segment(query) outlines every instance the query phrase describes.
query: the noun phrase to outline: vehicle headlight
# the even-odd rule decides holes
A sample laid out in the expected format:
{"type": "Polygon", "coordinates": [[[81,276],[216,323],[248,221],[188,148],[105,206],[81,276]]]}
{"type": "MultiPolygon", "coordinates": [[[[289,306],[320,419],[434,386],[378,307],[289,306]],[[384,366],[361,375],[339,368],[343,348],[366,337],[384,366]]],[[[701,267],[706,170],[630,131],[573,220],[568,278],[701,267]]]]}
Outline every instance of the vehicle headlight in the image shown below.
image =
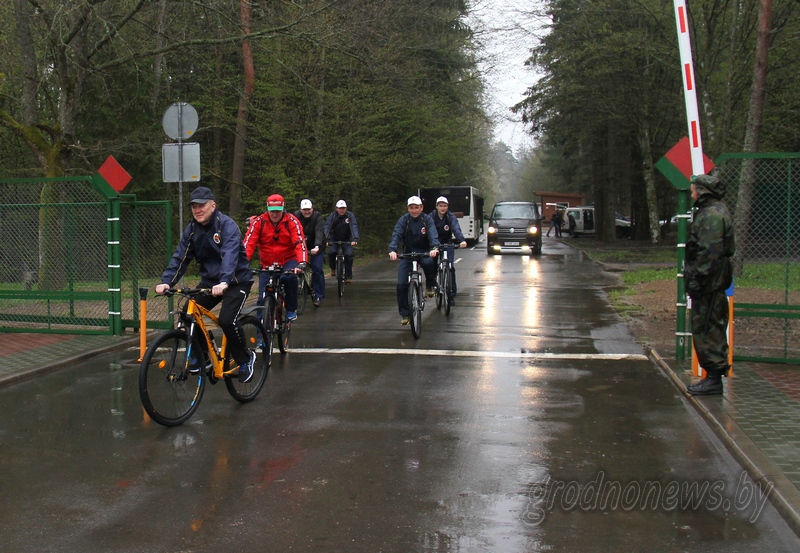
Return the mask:
{"type": "Polygon", "coordinates": [[[528,227],[528,233],[531,234],[537,234],[538,232],[538,227],[536,226],[532,226],[528,227]]]}
{"type": "Polygon", "coordinates": [[[488,235],[489,234],[493,234],[497,232],[497,228],[493,226],[489,226],[487,230],[488,235]]]}

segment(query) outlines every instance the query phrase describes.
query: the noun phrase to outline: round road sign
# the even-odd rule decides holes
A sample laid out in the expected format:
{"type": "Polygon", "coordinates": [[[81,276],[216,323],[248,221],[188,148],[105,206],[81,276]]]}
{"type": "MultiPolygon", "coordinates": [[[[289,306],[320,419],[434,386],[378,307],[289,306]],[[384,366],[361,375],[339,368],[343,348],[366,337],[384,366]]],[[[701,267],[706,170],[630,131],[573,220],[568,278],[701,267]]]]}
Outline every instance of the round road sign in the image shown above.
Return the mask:
{"type": "Polygon", "coordinates": [[[189,138],[196,131],[198,124],[198,116],[196,110],[189,103],[183,102],[178,102],[171,105],[165,112],[162,119],[162,126],[167,136],[174,140],[183,140],[189,138]]]}

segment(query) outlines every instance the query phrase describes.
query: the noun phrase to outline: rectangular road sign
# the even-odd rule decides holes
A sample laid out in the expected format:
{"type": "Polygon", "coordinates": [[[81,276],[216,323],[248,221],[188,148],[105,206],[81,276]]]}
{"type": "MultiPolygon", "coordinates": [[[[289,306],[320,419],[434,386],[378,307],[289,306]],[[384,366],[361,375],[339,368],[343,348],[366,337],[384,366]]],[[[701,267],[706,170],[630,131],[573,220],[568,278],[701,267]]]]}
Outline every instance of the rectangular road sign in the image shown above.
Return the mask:
{"type": "Polygon", "coordinates": [[[168,183],[173,182],[187,182],[200,181],[200,147],[199,143],[169,143],[162,146],[162,167],[163,181],[168,183]]]}

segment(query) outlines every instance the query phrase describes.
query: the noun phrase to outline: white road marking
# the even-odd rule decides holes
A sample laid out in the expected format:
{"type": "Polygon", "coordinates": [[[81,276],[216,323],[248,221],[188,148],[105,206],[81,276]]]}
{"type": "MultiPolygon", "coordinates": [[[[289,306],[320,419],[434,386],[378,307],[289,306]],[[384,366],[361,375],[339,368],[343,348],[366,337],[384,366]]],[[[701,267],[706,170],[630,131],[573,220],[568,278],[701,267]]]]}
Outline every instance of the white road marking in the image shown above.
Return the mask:
{"type": "Polygon", "coordinates": [[[645,361],[649,358],[643,354],[580,354],[533,352],[474,351],[452,350],[377,348],[291,348],[290,353],[331,354],[366,354],[389,355],[414,355],[460,357],[505,358],[572,360],[628,360],[645,361]]]}

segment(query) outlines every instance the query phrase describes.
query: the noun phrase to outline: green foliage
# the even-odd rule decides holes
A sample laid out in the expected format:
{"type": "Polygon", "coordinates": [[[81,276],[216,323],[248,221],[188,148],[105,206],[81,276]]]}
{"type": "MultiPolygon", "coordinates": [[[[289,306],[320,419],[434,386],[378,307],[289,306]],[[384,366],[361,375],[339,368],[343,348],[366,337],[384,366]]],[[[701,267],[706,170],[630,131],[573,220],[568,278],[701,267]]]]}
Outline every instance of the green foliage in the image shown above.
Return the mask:
{"type": "MultiPolygon", "coordinates": [[[[275,191],[283,194],[292,209],[306,196],[326,215],[338,198],[345,198],[359,219],[365,247],[384,249],[396,217],[404,210],[404,199],[419,187],[470,184],[483,188],[490,130],[481,105],[483,91],[476,72],[471,30],[463,24],[467,4],[448,0],[394,2],[357,0],[294,2],[253,3],[251,32],[256,84],[248,108],[244,177],[239,191],[242,217],[264,211],[264,198],[275,191]]],[[[237,116],[243,83],[242,49],[238,2],[203,0],[191,3],[160,1],[140,3],[129,0],[98,4],[85,21],[76,18],[75,4],[52,0],[38,2],[42,17],[31,19],[37,67],[54,63],[53,75],[76,86],[72,105],[62,105],[57,98],[58,88],[43,80],[34,99],[42,127],[57,128],[55,121],[71,121],[75,133],[54,137],[68,145],[65,160],[71,171],[85,174],[94,170],[112,154],[134,178],[127,190],[144,199],[178,199],[177,186],[161,183],[161,145],[168,140],[160,126],[164,110],[175,101],[189,101],[198,111],[200,126],[190,140],[201,143],[202,184],[212,187],[224,212],[229,206],[237,116]],[[82,61],[77,44],[61,45],[62,28],[71,22],[83,43],[102,46],[82,61]],[[51,47],[66,46],[72,56],[52,59],[51,47]],[[101,40],[109,24],[120,24],[119,32],[107,41],[101,40]],[[135,17],[124,19],[128,10],[135,10],[135,17]],[[51,16],[52,26],[39,25],[51,16]]],[[[17,119],[23,107],[8,100],[23,95],[23,53],[16,45],[14,5],[3,5],[0,40],[9,45],[1,108],[17,119]]],[[[22,169],[9,162],[8,175],[22,169]]],[[[184,197],[195,183],[185,183],[184,197]]]]}
{"type": "MultiPolygon", "coordinates": [[[[610,196],[617,210],[634,216],[638,222],[647,221],[649,206],[642,194],[646,183],[643,162],[655,162],[687,133],[673,6],[671,2],[648,0],[632,3],[627,0],[573,1],[549,0],[545,3],[546,15],[551,22],[549,33],[533,46],[529,64],[543,77],[529,89],[527,97],[514,108],[541,141],[535,157],[546,173],[557,178],[549,190],[586,193],[600,205],[610,196]],[[647,148],[642,148],[641,136],[647,136],[647,148]]],[[[749,108],[755,43],[758,2],[719,3],[712,0],[700,0],[689,5],[697,89],[704,149],[710,157],[742,149],[749,108]]],[[[773,13],[767,99],[761,143],[763,151],[797,151],[800,144],[797,121],[799,58],[795,54],[799,27],[796,2],[776,3],[773,13]]],[[[675,210],[675,195],[672,186],[657,174],[656,188],[659,217],[667,218],[675,210]]]]}

